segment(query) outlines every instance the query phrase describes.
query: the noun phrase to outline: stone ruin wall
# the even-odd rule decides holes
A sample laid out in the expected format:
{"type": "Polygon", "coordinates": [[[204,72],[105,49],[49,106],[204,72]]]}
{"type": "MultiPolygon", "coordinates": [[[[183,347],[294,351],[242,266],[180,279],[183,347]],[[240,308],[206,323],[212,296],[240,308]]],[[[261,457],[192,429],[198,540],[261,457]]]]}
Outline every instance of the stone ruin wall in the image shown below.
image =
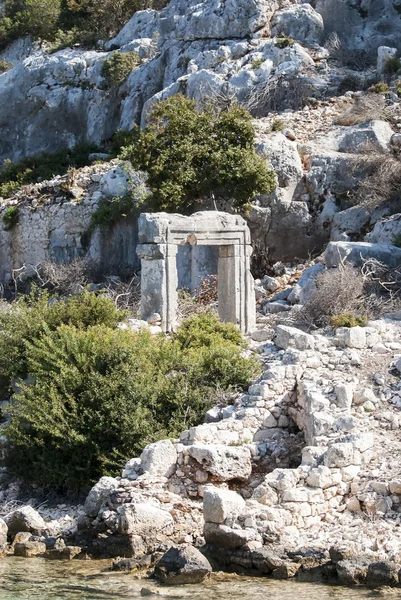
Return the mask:
{"type": "MultiPolygon", "coordinates": [[[[19,222],[8,231],[0,227],[0,284],[8,284],[14,276],[23,275],[32,276],[39,265],[46,261],[66,263],[80,257],[86,256],[101,264],[105,272],[112,274],[114,269],[119,266],[130,267],[135,270],[140,269],[140,260],[137,255],[138,229],[136,217],[126,217],[108,228],[97,228],[91,237],[89,247],[84,247],[82,238],[90,224],[91,216],[98,205],[90,201],[85,201],[81,203],[69,202],[45,204],[35,208],[27,204],[19,204],[19,222]]],[[[179,248],[177,259],[177,268],[179,288],[193,290],[197,289],[204,278],[212,274],[217,274],[218,248],[213,246],[198,247],[185,244],[179,248]]]]}

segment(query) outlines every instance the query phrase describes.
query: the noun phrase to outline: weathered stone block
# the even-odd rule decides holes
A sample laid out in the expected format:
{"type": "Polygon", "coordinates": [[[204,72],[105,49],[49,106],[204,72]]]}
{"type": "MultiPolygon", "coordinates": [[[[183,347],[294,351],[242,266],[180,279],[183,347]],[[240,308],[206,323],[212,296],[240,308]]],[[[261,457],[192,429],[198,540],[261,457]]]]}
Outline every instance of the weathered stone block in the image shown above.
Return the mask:
{"type": "Polygon", "coordinates": [[[168,511],[163,510],[151,505],[137,503],[122,506],[119,510],[118,529],[119,533],[126,535],[136,535],[148,537],[153,537],[160,533],[171,534],[174,527],[174,522],[172,517],[168,511]]]}
{"type": "Polygon", "coordinates": [[[169,477],[173,474],[176,468],[177,454],[175,447],[170,440],[161,440],[161,441],[150,444],[144,449],[140,457],[143,473],[150,476],[169,477]]]}
{"type": "Polygon", "coordinates": [[[213,444],[207,445],[200,445],[190,446],[187,450],[188,454],[203,466],[201,467],[215,477],[219,481],[228,481],[233,479],[248,480],[252,470],[250,449],[239,446],[240,447],[213,444]]]}
{"type": "Polygon", "coordinates": [[[245,501],[240,495],[232,491],[209,486],[205,488],[203,498],[203,508],[204,518],[206,522],[223,523],[227,518],[232,519],[236,519],[241,512],[245,507],[245,501]]]}

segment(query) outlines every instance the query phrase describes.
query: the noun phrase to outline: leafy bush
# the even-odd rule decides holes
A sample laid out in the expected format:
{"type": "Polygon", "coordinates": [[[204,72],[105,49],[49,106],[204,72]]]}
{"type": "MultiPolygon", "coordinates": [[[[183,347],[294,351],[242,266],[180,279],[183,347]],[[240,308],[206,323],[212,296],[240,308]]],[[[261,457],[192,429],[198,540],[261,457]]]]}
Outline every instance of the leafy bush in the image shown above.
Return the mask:
{"type": "Polygon", "coordinates": [[[138,66],[140,62],[139,55],[135,52],[114,52],[113,54],[104,60],[102,65],[101,74],[106,80],[107,84],[112,87],[117,87],[121,85],[132,71],[138,66]]]}
{"type": "Polygon", "coordinates": [[[331,324],[333,328],[345,327],[349,328],[359,326],[366,326],[367,322],[367,316],[358,316],[349,312],[347,312],[331,317],[331,324]]]}
{"type": "Polygon", "coordinates": [[[34,289],[30,295],[23,296],[16,302],[11,305],[3,304],[0,311],[0,398],[4,398],[11,393],[13,380],[17,378],[26,378],[28,373],[26,349],[27,344],[40,337],[46,327],[51,332],[63,323],[83,329],[100,324],[112,327],[125,316],[125,312],[117,310],[114,304],[110,299],[87,292],[77,296],[72,296],[66,299],[51,298],[47,291],[34,289]]]}
{"type": "Polygon", "coordinates": [[[76,44],[93,45],[100,39],[107,40],[114,36],[123,27],[136,11],[149,8],[162,9],[166,4],[165,0],[16,0],[4,0],[3,16],[0,20],[0,48],[6,47],[9,43],[18,38],[29,35],[36,39],[53,42],[51,51],[76,44]]]}
{"type": "Polygon", "coordinates": [[[159,10],[166,5],[166,0],[67,0],[60,17],[60,23],[64,29],[69,29],[74,26],[81,35],[81,39],[86,40],[110,39],[116,35],[132,16],[136,11],[151,8],[159,10]]]}
{"type": "Polygon", "coordinates": [[[285,126],[285,122],[281,119],[275,119],[272,124],[272,131],[274,132],[278,132],[284,130],[285,126]]]}
{"type": "MultiPolygon", "coordinates": [[[[206,346],[197,341],[196,347],[184,344],[185,336],[181,329],[173,340],[161,335],[156,338],[145,332],[135,334],[98,325],[83,331],[65,324],[53,331],[46,327],[40,337],[27,344],[28,371],[33,379],[32,385],[24,386],[9,410],[10,422],[5,430],[10,445],[7,462],[12,472],[40,484],[49,484],[60,488],[77,489],[87,487],[102,474],[117,475],[126,460],[139,453],[146,443],[177,434],[183,428],[196,424],[214,401],[218,388],[246,387],[255,371],[255,361],[241,357],[241,345],[223,339],[225,327],[214,316],[206,327],[210,334],[206,346]],[[213,322],[221,334],[212,335],[213,322]]],[[[200,322],[195,318],[183,327],[187,330],[194,330],[200,322]]],[[[233,339],[233,334],[228,332],[228,338],[233,339]]]]}
{"type": "Polygon", "coordinates": [[[83,241],[89,240],[91,235],[97,227],[104,228],[110,227],[121,218],[132,214],[138,204],[137,200],[132,195],[127,195],[125,196],[108,199],[104,199],[100,202],[98,207],[95,212],[91,215],[91,219],[88,227],[83,237],[83,241]]]}
{"type": "Polygon", "coordinates": [[[51,39],[57,28],[57,23],[60,16],[61,8],[61,0],[5,0],[3,8],[4,17],[0,19],[0,48],[4,48],[10,42],[20,37],[31,35],[35,39],[51,39]]]}
{"type": "Polygon", "coordinates": [[[9,62],[4,59],[0,59],[0,74],[2,74],[6,72],[12,68],[13,66],[13,64],[9,62]]]}
{"type": "Polygon", "coordinates": [[[232,323],[221,323],[213,312],[208,311],[203,314],[198,315],[183,322],[174,337],[179,343],[182,348],[199,348],[205,346],[209,347],[218,340],[220,342],[229,342],[240,347],[245,347],[245,342],[238,328],[232,323]]]}
{"type": "Polygon", "coordinates": [[[17,163],[7,160],[0,171],[0,196],[7,198],[11,195],[22,185],[33,183],[39,180],[43,180],[50,179],[56,175],[62,175],[66,173],[71,166],[79,168],[89,164],[89,154],[100,150],[95,144],[81,143],[71,148],[63,148],[53,153],[43,153],[39,155],[24,158],[17,163]]]}
{"type": "Polygon", "coordinates": [[[382,82],[378,82],[380,83],[377,83],[372,86],[368,89],[373,93],[380,94],[384,94],[388,92],[389,91],[389,87],[387,83],[382,82]]]}
{"type": "Polygon", "coordinates": [[[143,130],[135,129],[132,133],[132,144],[123,149],[122,158],[130,160],[134,168],[148,172],[148,184],[152,191],[153,206],[156,210],[185,211],[191,208],[196,200],[216,196],[232,199],[235,206],[243,206],[253,199],[256,194],[269,193],[274,187],[274,173],[267,168],[264,160],[254,152],[254,130],[251,117],[245,109],[237,106],[224,110],[208,105],[199,112],[195,102],[179,94],[154,106],[149,116],[149,125],[143,130]]]}
{"type": "Polygon", "coordinates": [[[291,37],[287,36],[284,36],[277,38],[275,44],[278,48],[283,49],[289,47],[291,47],[295,42],[291,37]]]}
{"type": "Polygon", "coordinates": [[[386,60],[384,67],[384,73],[390,77],[395,74],[399,71],[401,67],[401,63],[399,58],[393,57],[388,57],[386,60]]]}
{"type": "Polygon", "coordinates": [[[10,206],[5,209],[5,210],[2,217],[4,228],[7,231],[11,230],[18,222],[19,220],[19,210],[17,206],[10,206]]]}
{"type": "Polygon", "coordinates": [[[261,57],[253,60],[252,64],[252,68],[255,70],[257,70],[263,64],[264,60],[265,59],[261,57]]]}

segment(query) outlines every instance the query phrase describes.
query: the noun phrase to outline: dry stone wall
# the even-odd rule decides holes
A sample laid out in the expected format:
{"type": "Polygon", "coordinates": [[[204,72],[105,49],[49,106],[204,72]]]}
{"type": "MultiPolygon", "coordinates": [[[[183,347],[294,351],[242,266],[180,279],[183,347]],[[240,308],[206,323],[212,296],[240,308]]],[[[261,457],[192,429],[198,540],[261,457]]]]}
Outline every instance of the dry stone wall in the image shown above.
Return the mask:
{"type": "MultiPolygon", "coordinates": [[[[367,386],[361,365],[379,355],[387,359],[388,369],[401,352],[400,336],[401,326],[397,321],[372,321],[366,328],[338,329],[334,335],[307,334],[297,328],[278,325],[275,340],[255,343],[265,363],[264,373],[234,405],[209,411],[205,423],[182,433],[180,441],[162,441],[147,447],[141,457],[128,462],[121,477],[108,482],[96,518],[86,509],[81,535],[106,529],[111,537],[123,534],[119,524],[129,511],[146,501],[173,516],[175,525],[173,533],[152,531],[141,538],[141,548],[154,546],[163,539],[198,544],[204,539],[212,547],[225,548],[227,552],[256,553],[286,546],[287,550],[309,545],[323,553],[334,543],[348,544],[371,557],[398,559],[401,555],[401,545],[392,523],[400,520],[399,511],[401,495],[400,478],[396,467],[382,470],[377,467],[378,455],[389,452],[389,446],[378,446],[377,432],[384,426],[389,431],[397,430],[401,423],[396,409],[390,410],[399,400],[399,391],[382,383],[374,390],[367,386]],[[379,530],[386,534],[379,552],[375,546],[379,530]],[[376,525],[364,520],[364,513],[375,515],[376,525]],[[379,430],[375,429],[376,417],[380,420],[379,430]],[[382,414],[379,408],[384,405],[389,405],[382,414]]],[[[89,496],[100,497],[95,487],[89,496]]]]}

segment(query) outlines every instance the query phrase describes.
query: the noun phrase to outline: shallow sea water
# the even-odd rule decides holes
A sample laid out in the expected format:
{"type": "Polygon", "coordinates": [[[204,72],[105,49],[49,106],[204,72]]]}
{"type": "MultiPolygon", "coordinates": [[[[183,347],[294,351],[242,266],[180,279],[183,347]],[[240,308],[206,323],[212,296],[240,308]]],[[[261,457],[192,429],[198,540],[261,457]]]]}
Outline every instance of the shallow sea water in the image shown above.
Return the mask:
{"type": "Polygon", "coordinates": [[[0,560],[0,600],[128,600],[142,597],[140,589],[145,588],[156,593],[149,598],[160,598],[202,600],[359,600],[377,595],[364,588],[350,588],[325,586],[317,584],[298,583],[294,581],[280,581],[264,578],[247,578],[236,576],[215,574],[204,584],[172,587],[160,586],[155,581],[147,579],[135,579],[131,574],[109,571],[110,561],[52,561],[40,559],[8,558],[0,560]]]}

